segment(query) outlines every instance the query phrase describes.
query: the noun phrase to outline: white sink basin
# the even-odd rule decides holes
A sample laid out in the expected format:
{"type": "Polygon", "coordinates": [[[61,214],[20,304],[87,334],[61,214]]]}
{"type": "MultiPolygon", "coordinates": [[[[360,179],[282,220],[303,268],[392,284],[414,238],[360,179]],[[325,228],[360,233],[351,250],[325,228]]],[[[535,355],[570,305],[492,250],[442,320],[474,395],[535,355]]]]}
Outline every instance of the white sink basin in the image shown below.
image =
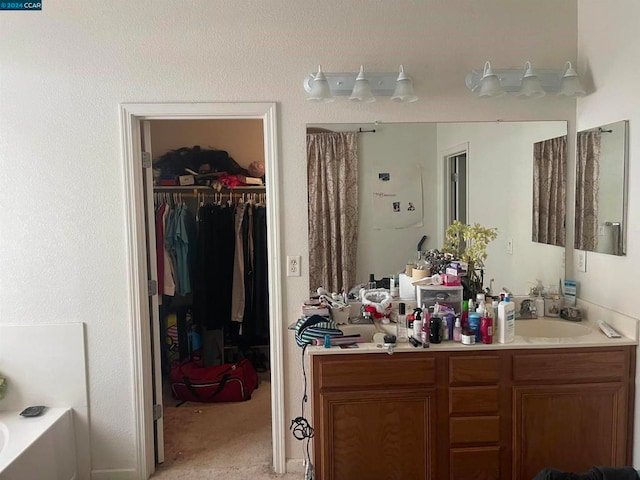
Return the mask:
{"type": "Polygon", "coordinates": [[[519,320],[515,322],[515,335],[526,337],[563,338],[585,336],[593,331],[588,327],[580,324],[562,320],[534,319],[530,320],[519,320]]]}

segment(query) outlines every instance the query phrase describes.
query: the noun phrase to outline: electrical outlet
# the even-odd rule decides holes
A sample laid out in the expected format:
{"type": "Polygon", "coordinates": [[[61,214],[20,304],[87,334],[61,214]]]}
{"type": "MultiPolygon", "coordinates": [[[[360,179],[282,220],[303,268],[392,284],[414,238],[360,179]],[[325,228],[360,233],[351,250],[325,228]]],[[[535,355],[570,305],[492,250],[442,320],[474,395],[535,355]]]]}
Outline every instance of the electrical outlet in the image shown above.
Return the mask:
{"type": "Polygon", "coordinates": [[[301,276],[301,265],[300,267],[301,260],[301,256],[287,256],[287,276],[301,276]]]}
{"type": "Polygon", "coordinates": [[[581,272],[586,272],[586,251],[581,250],[577,250],[577,270],[581,272]]]}
{"type": "Polygon", "coordinates": [[[514,239],[511,238],[507,239],[507,254],[513,255],[513,240],[514,239]]]}

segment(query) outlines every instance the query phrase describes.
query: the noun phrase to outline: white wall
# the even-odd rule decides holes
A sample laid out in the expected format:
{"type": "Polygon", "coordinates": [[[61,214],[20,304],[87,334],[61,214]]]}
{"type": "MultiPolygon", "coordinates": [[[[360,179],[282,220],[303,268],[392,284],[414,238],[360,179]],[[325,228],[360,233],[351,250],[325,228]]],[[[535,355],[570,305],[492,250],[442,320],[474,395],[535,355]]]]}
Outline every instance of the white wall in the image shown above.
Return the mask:
{"type": "MultiPolygon", "coordinates": [[[[118,105],[123,102],[219,102],[278,101],[280,176],[283,254],[307,256],[305,129],[307,123],[569,119],[571,135],[576,102],[549,97],[531,101],[503,98],[482,101],[471,96],[463,84],[465,74],[490,59],[495,67],[522,66],[527,59],[541,67],[558,67],[576,57],[576,0],[539,0],[533,3],[508,0],[439,0],[382,2],[333,0],[180,2],[160,0],[93,2],[62,0],[44,3],[43,12],[1,12],[0,23],[0,205],[0,323],[86,322],[93,470],[133,469],[135,465],[128,295],[126,277],[124,187],[118,105]],[[369,71],[395,70],[401,62],[414,78],[419,101],[405,106],[384,101],[359,106],[343,101],[320,105],[306,103],[301,80],[320,63],[328,71],[355,71],[362,62],[369,71]]],[[[627,97],[638,74],[631,46],[622,59],[608,51],[609,41],[623,49],[623,33],[612,27],[601,33],[594,19],[586,25],[597,33],[591,41],[582,41],[587,60],[596,48],[594,72],[611,71],[616,88],[602,87],[610,100],[584,104],[582,124],[628,113],[632,121],[640,111],[627,97]],[[596,117],[588,111],[611,112],[596,117]]],[[[302,381],[299,350],[285,326],[297,317],[300,301],[308,294],[308,280],[303,276],[283,279],[287,418],[299,415],[302,381]]],[[[611,281],[606,290],[609,301],[631,311],[630,288],[611,281]]],[[[620,24],[628,26],[628,45],[634,45],[633,26],[639,9],[629,0],[621,2],[636,14],[619,13],[620,24]]],[[[287,457],[302,459],[302,444],[288,436],[287,457]]],[[[630,244],[630,256],[613,264],[630,266],[638,240],[630,244]]],[[[606,10],[596,1],[587,1],[588,11],[606,10]]],[[[636,196],[631,201],[637,227],[638,206],[636,196]]],[[[586,293],[593,296],[596,285],[586,283],[586,293]]],[[[612,272],[614,268],[594,266],[591,270],[612,272]]]]}
{"type": "MultiPolygon", "coordinates": [[[[596,0],[579,0],[578,5],[578,48],[579,74],[591,80],[585,85],[592,93],[578,101],[577,118],[577,129],[581,130],[622,120],[629,120],[629,193],[627,223],[627,255],[623,257],[587,252],[587,272],[568,271],[579,283],[579,296],[586,300],[638,318],[637,294],[638,286],[637,276],[640,263],[640,161],[640,98],[637,80],[640,76],[640,43],[637,38],[638,20],[640,16],[640,3],[635,0],[618,0],[607,2],[596,0]]],[[[634,448],[634,465],[640,464],[640,443],[636,440],[634,448]]],[[[636,414],[634,433],[636,439],[640,438],[640,423],[636,414]]],[[[635,411],[640,412],[640,398],[636,395],[635,411]]],[[[636,385],[640,381],[637,376],[636,385]]]]}
{"type": "Polygon", "coordinates": [[[580,296],[589,301],[603,305],[632,316],[638,317],[636,295],[636,275],[640,259],[640,177],[638,173],[638,152],[640,148],[640,135],[637,127],[640,123],[640,97],[637,93],[637,79],[640,74],[640,66],[637,61],[640,54],[640,44],[637,40],[637,21],[640,16],[640,4],[633,0],[617,0],[613,2],[601,2],[597,0],[580,0],[578,12],[579,30],[579,74],[589,79],[584,86],[592,93],[578,101],[577,129],[582,130],[623,120],[630,120],[629,137],[629,194],[627,225],[627,256],[621,257],[596,253],[587,252],[587,273],[572,271],[574,278],[580,282],[580,296]],[[614,280],[601,281],[605,278],[614,280]]]}

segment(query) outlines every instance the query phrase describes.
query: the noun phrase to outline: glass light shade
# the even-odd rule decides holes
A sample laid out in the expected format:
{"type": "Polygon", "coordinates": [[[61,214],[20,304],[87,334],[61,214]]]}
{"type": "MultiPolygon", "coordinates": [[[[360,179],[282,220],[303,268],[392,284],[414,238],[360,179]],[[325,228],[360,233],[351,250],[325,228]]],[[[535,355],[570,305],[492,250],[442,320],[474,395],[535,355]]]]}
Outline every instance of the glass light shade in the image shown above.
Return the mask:
{"type": "Polygon", "coordinates": [[[525,72],[522,81],[520,91],[516,94],[520,98],[538,98],[542,97],[547,93],[543,90],[541,82],[537,75],[533,73],[530,62],[526,62],[525,67],[525,72]]]}
{"type": "Polygon", "coordinates": [[[570,97],[581,97],[586,95],[585,91],[581,85],[576,71],[572,66],[570,62],[566,62],[565,67],[565,72],[561,80],[561,86],[558,95],[570,97]]]}
{"type": "Polygon", "coordinates": [[[329,103],[334,101],[329,85],[328,81],[325,76],[321,69],[321,67],[319,64],[318,71],[311,85],[311,90],[308,95],[307,98],[308,101],[329,103]]]}
{"type": "Polygon", "coordinates": [[[479,97],[498,97],[503,95],[506,93],[503,88],[501,84],[500,80],[497,76],[493,71],[491,67],[490,62],[487,61],[485,64],[482,78],[480,82],[480,90],[478,94],[479,97]]]}
{"type": "Polygon", "coordinates": [[[350,101],[368,103],[376,101],[376,99],[373,94],[368,80],[365,76],[363,66],[361,66],[360,71],[357,77],[351,94],[349,98],[350,101]]]}
{"type": "Polygon", "coordinates": [[[408,103],[417,101],[418,97],[414,93],[412,82],[411,78],[405,73],[402,65],[400,65],[400,70],[399,75],[397,79],[395,87],[391,100],[395,102],[399,102],[408,103]]]}

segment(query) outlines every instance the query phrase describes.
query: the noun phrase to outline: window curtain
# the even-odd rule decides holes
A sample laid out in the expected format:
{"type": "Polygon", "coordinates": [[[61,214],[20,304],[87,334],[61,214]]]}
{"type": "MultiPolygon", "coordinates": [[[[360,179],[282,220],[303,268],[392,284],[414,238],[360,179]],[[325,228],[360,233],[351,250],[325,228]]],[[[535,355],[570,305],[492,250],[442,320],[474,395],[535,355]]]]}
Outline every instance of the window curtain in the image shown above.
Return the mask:
{"type": "Polygon", "coordinates": [[[329,133],[307,133],[309,229],[309,265],[310,287],[312,291],[321,286],[332,292],[348,291],[355,283],[356,267],[358,211],[358,173],[357,132],[333,132],[329,133]]]}
{"type": "Polygon", "coordinates": [[[534,143],[533,213],[532,232],[532,241],[561,246],[565,246],[566,174],[566,163],[567,137],[563,136],[534,143]]]}
{"type": "Polygon", "coordinates": [[[578,132],[577,138],[576,193],[575,238],[574,247],[579,250],[596,251],[598,244],[598,205],[599,163],[601,140],[601,132],[597,131],[578,132]]]}

